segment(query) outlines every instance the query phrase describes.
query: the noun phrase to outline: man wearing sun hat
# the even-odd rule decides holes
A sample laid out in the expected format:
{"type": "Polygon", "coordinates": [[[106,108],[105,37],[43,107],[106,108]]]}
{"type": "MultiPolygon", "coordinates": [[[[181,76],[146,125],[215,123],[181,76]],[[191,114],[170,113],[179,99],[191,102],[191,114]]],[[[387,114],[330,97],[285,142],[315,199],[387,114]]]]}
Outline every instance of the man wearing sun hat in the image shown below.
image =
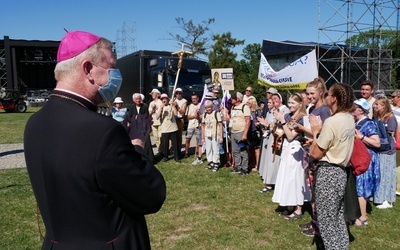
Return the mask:
{"type": "Polygon", "coordinates": [[[157,156],[159,156],[161,151],[160,144],[161,146],[161,132],[159,128],[160,128],[160,119],[156,119],[156,117],[158,113],[161,109],[163,105],[161,99],[160,101],[161,92],[157,89],[153,89],[150,93],[152,100],[149,105],[149,115],[152,116],[153,120],[152,128],[152,132],[158,151],[157,156]]]}
{"type": "Polygon", "coordinates": [[[97,105],[104,102],[112,102],[116,95],[123,80],[118,70],[114,68],[116,62],[112,50],[112,43],[108,40],[87,32],[75,31],[67,33],[60,43],[57,58],[57,64],[55,69],[56,87],[45,106],[30,118],[26,126],[24,137],[24,147],[27,169],[42,218],[46,228],[46,234],[43,243],[42,249],[149,249],[150,245],[147,227],[144,215],[157,212],[161,207],[165,199],[166,191],[165,182],[162,175],[147,158],[143,150],[144,140],[151,130],[144,116],[139,116],[133,125],[137,132],[136,139],[131,140],[122,125],[113,119],[97,113],[97,105]]]}
{"type": "Polygon", "coordinates": [[[182,140],[184,123],[185,121],[185,117],[187,106],[187,101],[183,96],[183,92],[182,88],[177,88],[175,92],[175,96],[174,100],[172,104],[174,105],[178,112],[178,114],[176,118],[176,122],[178,126],[177,136],[178,144],[178,148],[179,152],[177,153],[181,154],[182,140]]]}

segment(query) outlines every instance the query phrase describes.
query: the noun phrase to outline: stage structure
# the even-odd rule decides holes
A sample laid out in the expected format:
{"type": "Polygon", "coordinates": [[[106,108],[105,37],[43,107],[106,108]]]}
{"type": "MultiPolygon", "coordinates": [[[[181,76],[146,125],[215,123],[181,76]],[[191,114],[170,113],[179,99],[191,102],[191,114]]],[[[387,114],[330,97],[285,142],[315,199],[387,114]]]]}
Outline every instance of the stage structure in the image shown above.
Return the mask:
{"type": "Polygon", "coordinates": [[[326,71],[328,78],[325,78],[328,83],[339,82],[346,82],[353,86],[355,90],[359,89],[358,84],[365,80],[371,80],[375,85],[375,89],[387,89],[398,83],[398,79],[392,79],[399,67],[399,59],[400,55],[393,55],[394,51],[398,51],[394,45],[389,43],[396,43],[399,36],[399,11],[400,5],[399,0],[319,0],[319,25],[318,42],[330,47],[330,50],[319,50],[319,62],[320,71],[326,71]],[[329,52],[336,49],[338,52],[336,57],[332,57],[329,52]],[[337,68],[325,68],[325,65],[337,65],[337,68]],[[349,38],[357,36],[357,41],[349,38]]]}
{"type": "Polygon", "coordinates": [[[375,85],[375,89],[385,90],[392,89],[399,79],[391,78],[395,76],[400,77],[396,72],[399,68],[399,55],[394,55],[394,51],[399,51],[389,42],[396,42],[399,35],[399,17],[400,1],[380,0],[373,1],[351,0],[319,0],[319,19],[318,42],[305,42],[285,41],[281,42],[264,40],[262,46],[262,52],[274,70],[279,71],[315,48],[317,52],[318,70],[319,75],[325,79],[328,87],[337,82],[349,83],[357,93],[361,82],[365,80],[371,80],[375,85]],[[350,38],[358,35],[357,45],[350,38]],[[388,37],[388,30],[392,37],[388,37]]]}

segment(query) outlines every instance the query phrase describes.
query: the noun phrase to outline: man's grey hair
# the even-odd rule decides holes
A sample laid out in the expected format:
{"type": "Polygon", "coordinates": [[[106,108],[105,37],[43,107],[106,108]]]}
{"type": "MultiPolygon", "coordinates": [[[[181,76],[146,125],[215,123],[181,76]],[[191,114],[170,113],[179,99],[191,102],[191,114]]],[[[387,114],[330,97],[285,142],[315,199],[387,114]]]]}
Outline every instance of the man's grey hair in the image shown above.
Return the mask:
{"type": "Polygon", "coordinates": [[[142,99],[141,94],[139,93],[135,93],[132,95],[132,99],[134,99],[138,98],[138,97],[142,99]]]}
{"type": "Polygon", "coordinates": [[[243,94],[239,92],[236,93],[237,100],[242,101],[243,99],[243,94]]]}

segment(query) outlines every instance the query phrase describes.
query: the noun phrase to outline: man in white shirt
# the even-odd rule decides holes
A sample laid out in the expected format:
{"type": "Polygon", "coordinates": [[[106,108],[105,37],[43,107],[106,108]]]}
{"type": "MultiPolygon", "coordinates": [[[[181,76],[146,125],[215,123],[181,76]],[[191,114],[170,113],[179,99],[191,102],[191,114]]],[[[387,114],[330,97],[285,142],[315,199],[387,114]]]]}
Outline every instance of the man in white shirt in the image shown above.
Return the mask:
{"type": "MultiPolygon", "coordinates": [[[[373,97],[374,91],[374,86],[372,82],[368,80],[365,81],[360,84],[360,89],[362,98],[366,99],[370,105],[372,108],[375,101],[375,98],[373,97]]],[[[369,112],[368,117],[371,118],[373,117],[373,109],[371,108],[369,112]]]]}
{"type": "Polygon", "coordinates": [[[181,153],[182,141],[182,135],[184,124],[184,117],[186,112],[187,104],[187,100],[183,98],[183,91],[181,88],[177,88],[175,92],[175,99],[172,104],[174,105],[178,112],[178,116],[177,116],[176,120],[178,127],[177,137],[178,141],[178,146],[179,154],[181,153]]]}

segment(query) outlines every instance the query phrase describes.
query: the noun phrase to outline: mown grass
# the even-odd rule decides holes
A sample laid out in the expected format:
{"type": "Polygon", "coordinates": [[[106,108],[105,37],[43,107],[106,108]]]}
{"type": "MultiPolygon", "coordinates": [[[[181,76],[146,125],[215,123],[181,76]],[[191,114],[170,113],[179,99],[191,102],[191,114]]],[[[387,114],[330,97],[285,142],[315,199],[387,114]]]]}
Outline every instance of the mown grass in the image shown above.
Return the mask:
{"type": "MultiPolygon", "coordinates": [[[[228,169],[222,169],[216,173],[211,172],[202,166],[192,166],[187,159],[182,163],[175,163],[169,162],[157,165],[167,181],[167,198],[162,209],[158,213],[147,216],[148,225],[153,249],[315,249],[311,244],[312,239],[302,235],[297,223],[306,223],[310,218],[307,211],[301,221],[286,221],[275,212],[277,205],[271,202],[272,193],[261,194],[257,192],[261,186],[261,182],[258,176],[253,173],[247,176],[241,176],[230,174],[228,169]]],[[[36,206],[26,169],[0,170],[0,245],[0,249],[39,249],[41,244],[37,225],[36,206]]],[[[379,210],[372,205],[372,211],[369,215],[369,226],[364,228],[351,227],[350,231],[355,240],[351,243],[351,249],[400,249],[400,242],[397,238],[400,232],[400,223],[398,219],[399,208],[396,203],[393,209],[379,210]]]]}
{"type": "Polygon", "coordinates": [[[3,110],[0,110],[0,144],[4,144],[21,143],[23,140],[23,132],[27,121],[30,116],[41,108],[35,107],[31,107],[29,106],[26,113],[8,113],[3,110]]]}
{"type": "MultiPolygon", "coordinates": [[[[311,244],[312,239],[302,235],[298,224],[308,222],[310,217],[306,210],[304,217],[299,221],[286,221],[275,212],[277,205],[271,202],[272,193],[259,194],[258,190],[263,186],[258,174],[252,173],[247,176],[241,176],[229,173],[229,169],[225,168],[215,173],[205,169],[205,164],[198,166],[190,165],[194,158],[189,158],[178,164],[173,161],[156,164],[167,181],[167,198],[162,208],[158,213],[146,216],[153,249],[316,249],[311,244]]],[[[41,241],[38,230],[36,212],[36,206],[26,169],[0,170],[0,249],[40,249],[41,241]]],[[[372,209],[369,215],[369,226],[363,228],[351,226],[350,231],[354,238],[351,244],[351,249],[400,249],[400,242],[397,238],[400,234],[399,205],[395,202],[394,209],[380,210],[371,205],[372,209]]],[[[9,122],[23,130],[24,125],[17,125],[25,119],[9,122]]],[[[21,143],[22,140],[8,140],[21,143]]],[[[4,120],[0,120],[1,128],[4,120]]],[[[25,114],[27,118],[31,114],[25,114]]]]}

